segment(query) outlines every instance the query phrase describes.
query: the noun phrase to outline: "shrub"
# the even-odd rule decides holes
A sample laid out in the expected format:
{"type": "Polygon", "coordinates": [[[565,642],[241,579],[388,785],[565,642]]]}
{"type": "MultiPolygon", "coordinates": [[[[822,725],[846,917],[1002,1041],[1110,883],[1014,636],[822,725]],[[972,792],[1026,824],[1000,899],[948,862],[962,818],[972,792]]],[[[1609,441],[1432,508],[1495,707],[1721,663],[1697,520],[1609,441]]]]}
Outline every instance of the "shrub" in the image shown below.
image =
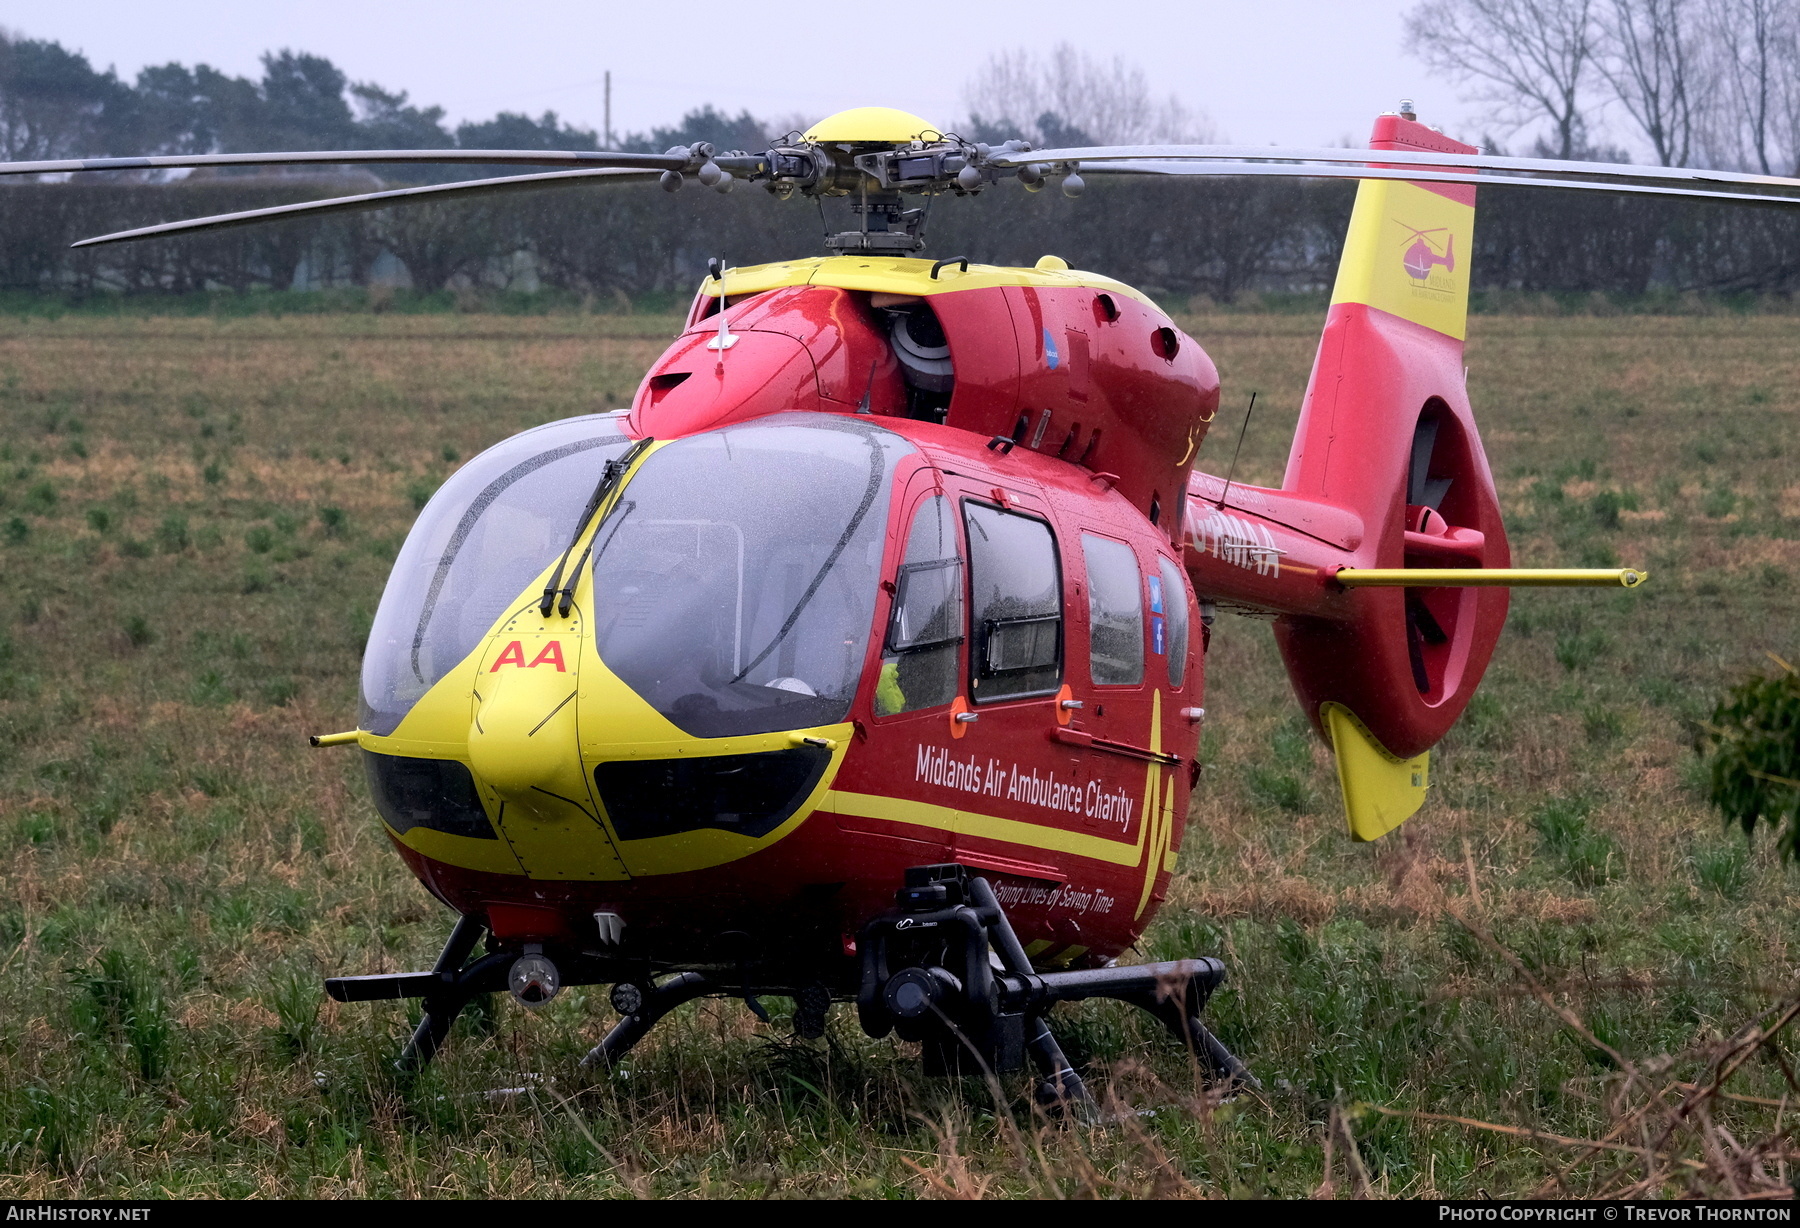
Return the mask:
{"type": "Polygon", "coordinates": [[[1749,835],[1761,823],[1775,829],[1784,859],[1800,853],[1800,674],[1788,663],[1776,658],[1780,671],[1772,677],[1754,676],[1730,689],[1718,703],[1702,734],[1699,748],[1707,757],[1709,798],[1728,824],[1735,822],[1749,835]]]}

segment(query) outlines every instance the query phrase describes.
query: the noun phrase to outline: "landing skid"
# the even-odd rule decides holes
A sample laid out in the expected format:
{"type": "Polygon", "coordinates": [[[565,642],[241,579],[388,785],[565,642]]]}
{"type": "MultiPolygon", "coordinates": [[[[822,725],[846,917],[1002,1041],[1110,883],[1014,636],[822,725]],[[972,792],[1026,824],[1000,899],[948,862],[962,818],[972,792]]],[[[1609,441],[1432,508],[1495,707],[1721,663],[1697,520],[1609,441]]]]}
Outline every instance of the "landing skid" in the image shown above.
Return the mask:
{"type": "MultiPolygon", "coordinates": [[[[1108,997],[1139,1007],[1157,1018],[1194,1057],[1212,1083],[1227,1092],[1261,1085],[1200,1021],[1200,1012],[1226,975],[1221,961],[1208,957],[1125,967],[1043,972],[1035,971],[988,882],[958,864],[909,869],[895,911],[869,922],[859,937],[860,981],[855,997],[860,1024],[874,1038],[892,1034],[921,1043],[928,1074],[1000,1075],[1020,1070],[1028,1055],[1038,1072],[1037,1099],[1047,1107],[1092,1106],[1092,1098],[1057,1043],[1046,1017],[1056,1003],[1108,997]]],[[[823,985],[752,987],[747,969],[737,985],[710,972],[678,971],[658,982],[623,961],[569,954],[556,966],[536,947],[474,955],[485,929],[480,920],[461,917],[431,972],[329,978],[326,992],[341,1003],[423,998],[424,1014],[395,1065],[402,1072],[420,1071],[436,1056],[461,1010],[476,996],[510,989],[528,1003],[534,991],[549,997],[561,985],[609,984],[620,1020],[581,1062],[584,1067],[611,1069],[672,1010],[699,997],[741,997],[761,1015],[756,993],[794,998],[796,1030],[809,1037],[821,1036],[832,993],[823,985]]]]}

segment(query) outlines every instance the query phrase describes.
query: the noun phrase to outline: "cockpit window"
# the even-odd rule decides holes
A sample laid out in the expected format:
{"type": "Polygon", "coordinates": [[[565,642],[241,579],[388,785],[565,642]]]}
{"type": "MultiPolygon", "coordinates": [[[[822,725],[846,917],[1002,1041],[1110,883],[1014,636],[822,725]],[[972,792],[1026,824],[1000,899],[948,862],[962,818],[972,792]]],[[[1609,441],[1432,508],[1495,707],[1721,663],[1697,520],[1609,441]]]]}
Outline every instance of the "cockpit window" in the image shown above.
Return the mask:
{"type": "Polygon", "coordinates": [[[420,515],[396,561],[375,619],[363,663],[361,727],[381,735],[391,734],[416,701],[447,672],[466,657],[526,587],[563,550],[607,460],[618,457],[630,444],[617,415],[591,415],[547,424],[504,441],[470,461],[441,487],[420,515]]]}
{"type": "Polygon", "coordinates": [[[844,719],[861,676],[879,583],[893,469],[912,446],[893,433],[857,419],[795,415],[766,419],[678,440],[645,460],[598,531],[594,567],[596,649],[609,668],[666,717],[692,737],[727,737],[835,723],[844,719]]]}

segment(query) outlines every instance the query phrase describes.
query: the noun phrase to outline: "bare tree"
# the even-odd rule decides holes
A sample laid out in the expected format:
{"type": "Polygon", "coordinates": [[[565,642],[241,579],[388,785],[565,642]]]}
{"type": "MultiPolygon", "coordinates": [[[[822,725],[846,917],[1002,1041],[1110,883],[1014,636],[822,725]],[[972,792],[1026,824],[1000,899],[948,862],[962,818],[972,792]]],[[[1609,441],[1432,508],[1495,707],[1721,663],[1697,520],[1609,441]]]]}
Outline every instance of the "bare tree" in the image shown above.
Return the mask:
{"type": "Polygon", "coordinates": [[[1613,93],[1651,145],[1654,156],[1663,165],[1683,165],[1690,159],[1699,111],[1707,102],[1706,59],[1697,0],[1612,0],[1603,25],[1604,54],[1599,62],[1613,93]]]}
{"type": "Polygon", "coordinates": [[[1063,42],[1043,57],[1024,49],[995,53],[965,87],[965,102],[971,114],[971,127],[992,135],[1024,136],[1042,145],[1074,144],[1205,143],[1217,137],[1210,118],[1173,95],[1156,98],[1142,69],[1118,57],[1106,63],[1063,42]]]}
{"type": "Polygon", "coordinates": [[[1783,130],[1784,103],[1794,93],[1791,51],[1795,34],[1795,0],[1706,0],[1704,32],[1716,94],[1697,106],[1703,145],[1710,161],[1718,165],[1736,165],[1768,174],[1785,165],[1783,155],[1787,135],[1783,130]]]}
{"type": "Polygon", "coordinates": [[[1782,172],[1789,175],[1800,175],[1800,13],[1796,13],[1791,1],[1787,15],[1774,42],[1774,59],[1777,66],[1776,79],[1779,85],[1776,123],[1786,151],[1782,172]]]}
{"type": "Polygon", "coordinates": [[[1586,88],[1594,67],[1596,33],[1591,0],[1429,0],[1412,11],[1406,19],[1406,46],[1434,72],[1478,83],[1469,98],[1493,104],[1495,120],[1516,129],[1547,120],[1553,134],[1546,147],[1555,157],[1572,158],[1583,152],[1586,134],[1583,112],[1586,88]]]}

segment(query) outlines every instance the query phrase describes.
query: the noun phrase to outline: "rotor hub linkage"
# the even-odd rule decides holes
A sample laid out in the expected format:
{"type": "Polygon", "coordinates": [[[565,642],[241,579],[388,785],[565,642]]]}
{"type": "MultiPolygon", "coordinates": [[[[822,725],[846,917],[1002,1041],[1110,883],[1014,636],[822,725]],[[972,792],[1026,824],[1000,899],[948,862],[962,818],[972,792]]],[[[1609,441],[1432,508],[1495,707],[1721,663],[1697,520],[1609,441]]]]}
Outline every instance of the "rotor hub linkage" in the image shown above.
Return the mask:
{"type": "Polygon", "coordinates": [[[860,935],[861,983],[857,1002],[861,1024],[872,1037],[890,1033],[922,1044],[927,1073],[992,1075],[1018,1070],[1028,1053],[1042,1076],[1038,1096],[1044,1103],[1089,1103],[1087,1092],[1052,1037],[1045,1015],[1056,1003],[1104,996],[1129,1003],[1154,1014],[1193,1053],[1216,1083],[1257,1087],[1247,1069],[1199,1022],[1199,1013],[1226,973],[1222,962],[1209,957],[1126,967],[1041,972],[1035,971],[988,882],[953,863],[908,869],[895,911],[870,923],[860,935]]]}

